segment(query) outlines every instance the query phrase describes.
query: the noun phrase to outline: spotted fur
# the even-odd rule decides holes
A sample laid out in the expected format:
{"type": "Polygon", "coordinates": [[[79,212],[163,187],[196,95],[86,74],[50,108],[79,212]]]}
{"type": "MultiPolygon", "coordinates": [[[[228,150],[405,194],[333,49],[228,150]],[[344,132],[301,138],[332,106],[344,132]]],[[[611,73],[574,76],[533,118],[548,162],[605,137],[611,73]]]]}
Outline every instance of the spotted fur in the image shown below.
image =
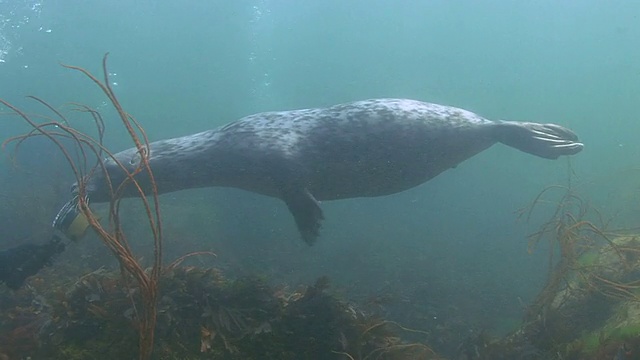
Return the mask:
{"type": "MultiPolygon", "coordinates": [[[[317,236],[322,214],[317,201],[387,195],[417,186],[495,144],[501,142],[541,157],[550,158],[578,153],[583,147],[570,130],[552,124],[492,122],[464,109],[404,99],[371,99],[324,108],[262,113],[251,115],[219,128],[187,136],[150,143],[150,162],[159,191],[163,193],[198,187],[222,186],[239,188],[282,199],[288,205],[305,240],[311,244],[317,236]]],[[[107,201],[109,197],[104,174],[98,172],[88,180],[89,195],[92,201],[107,201]]],[[[139,165],[139,157],[135,148],[116,153],[116,158],[132,171],[139,165]]],[[[114,184],[119,184],[125,176],[112,160],[107,160],[108,174],[114,184]]],[[[138,180],[148,192],[148,177],[144,172],[137,175],[138,180]]],[[[136,196],[136,192],[130,187],[123,195],[136,196]]]]}

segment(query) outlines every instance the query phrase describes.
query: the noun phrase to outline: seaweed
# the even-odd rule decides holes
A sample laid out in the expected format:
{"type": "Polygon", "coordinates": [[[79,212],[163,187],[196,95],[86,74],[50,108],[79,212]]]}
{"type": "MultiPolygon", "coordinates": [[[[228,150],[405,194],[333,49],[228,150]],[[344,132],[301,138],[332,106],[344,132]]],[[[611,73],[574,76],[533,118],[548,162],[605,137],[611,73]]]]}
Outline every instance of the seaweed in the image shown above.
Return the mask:
{"type": "Polygon", "coordinates": [[[468,359],[598,359],[609,358],[619,360],[629,359],[632,353],[638,351],[640,342],[640,242],[632,230],[610,229],[611,219],[607,219],[568,186],[553,186],[543,190],[528,208],[522,210],[522,215],[530,216],[533,209],[545,203],[553,203],[542,198],[554,189],[563,191],[551,217],[539,230],[530,236],[530,245],[534,246],[544,239],[549,240],[549,258],[550,272],[546,283],[532,303],[527,307],[522,323],[518,329],[504,338],[498,339],[483,335],[468,340],[464,347],[468,359]]]}
{"type": "MultiPolygon", "coordinates": [[[[353,305],[340,300],[329,292],[327,278],[321,278],[312,286],[300,288],[289,294],[271,287],[262,279],[255,277],[229,279],[213,268],[180,267],[161,275],[154,359],[161,359],[326,359],[439,359],[425,344],[405,343],[394,330],[410,331],[393,322],[381,320],[365,314],[353,305]]],[[[128,292],[140,290],[126,286],[117,274],[101,271],[86,275],[67,291],[59,294],[51,304],[50,321],[43,329],[36,357],[46,355],[50,359],[84,359],[89,353],[93,359],[129,358],[136,352],[135,329],[132,325],[136,320],[128,292]]]]}
{"type": "Polygon", "coordinates": [[[45,101],[34,96],[28,96],[44,106],[56,116],[58,120],[43,116],[45,123],[39,123],[31,116],[4,100],[0,101],[31,126],[32,130],[25,134],[10,138],[2,143],[3,149],[10,143],[16,143],[16,152],[27,139],[40,136],[50,140],[63,155],[76,178],[77,189],[76,196],[67,204],[79,211],[86,219],[89,225],[118,260],[124,273],[134,280],[139,288],[138,296],[142,299],[141,305],[136,308],[136,312],[140,311],[138,325],[140,359],[150,359],[153,349],[156,312],[158,278],[162,270],[162,227],[157,188],[149,163],[148,140],[143,129],[131,115],[124,111],[110,85],[106,54],[103,58],[102,65],[104,80],[101,81],[83,68],[67,65],[62,66],[82,73],[95,84],[109,99],[140,155],[139,166],[132,171],[127,170],[103,144],[104,122],[101,114],[87,106],[74,103],[75,110],[82,114],[88,114],[95,124],[98,134],[97,140],[70,126],[70,121],[60,112],[45,101]],[[139,262],[130,249],[119,218],[121,193],[126,186],[132,186],[137,190],[147,215],[149,227],[153,236],[154,254],[152,268],[148,273],[139,262]],[[103,156],[106,156],[115,162],[127,176],[121,184],[108,184],[111,197],[109,205],[109,226],[104,227],[89,206],[85,179],[96,171],[102,171],[107,179],[109,179],[103,156]],[[134,176],[142,172],[146,173],[151,183],[150,200],[134,176]],[[89,169],[88,162],[94,156],[96,160],[95,164],[89,169]],[[71,141],[72,145],[70,149],[62,141],[71,141]]]}
{"type": "Polygon", "coordinates": [[[108,98],[138,151],[141,161],[136,169],[128,171],[103,144],[104,122],[100,113],[87,106],[73,103],[74,110],[92,120],[98,132],[97,140],[73,128],[70,119],[42,99],[31,97],[54,114],[58,120],[43,116],[45,122],[37,123],[34,117],[1,99],[0,101],[33,128],[28,133],[6,140],[2,147],[15,142],[15,152],[31,137],[45,137],[57,147],[68,163],[77,181],[77,196],[69,203],[85,216],[90,226],[119,262],[121,272],[98,269],[67,285],[70,277],[63,277],[49,284],[38,284],[37,291],[23,292],[25,304],[31,301],[31,306],[7,305],[5,314],[35,314],[13,322],[0,314],[0,324],[11,328],[7,339],[0,338],[0,344],[23,344],[11,356],[53,359],[212,359],[347,359],[370,360],[393,359],[436,359],[440,358],[426,344],[403,341],[401,333],[421,334],[393,322],[374,317],[329,293],[329,278],[322,277],[313,285],[288,292],[271,288],[264,279],[253,277],[227,279],[216,268],[181,267],[182,261],[188,256],[210,252],[191,253],[179,258],[168,266],[162,267],[162,222],[157,191],[149,163],[148,141],[143,129],[134,118],[123,109],[110,86],[105,55],[101,64],[105,80],[101,81],[80,67],[62,65],[87,76],[108,98]],[[153,239],[152,267],[146,270],[132,251],[120,222],[120,198],[125,185],[138,191],[153,239]],[[85,179],[96,171],[106,172],[104,157],[115,161],[127,175],[122,184],[108,184],[111,195],[107,224],[103,225],[89,206],[85,179]],[[143,172],[151,181],[151,190],[147,195],[135,176],[143,172]],[[34,300],[39,297],[45,300],[36,313],[34,300]]]}

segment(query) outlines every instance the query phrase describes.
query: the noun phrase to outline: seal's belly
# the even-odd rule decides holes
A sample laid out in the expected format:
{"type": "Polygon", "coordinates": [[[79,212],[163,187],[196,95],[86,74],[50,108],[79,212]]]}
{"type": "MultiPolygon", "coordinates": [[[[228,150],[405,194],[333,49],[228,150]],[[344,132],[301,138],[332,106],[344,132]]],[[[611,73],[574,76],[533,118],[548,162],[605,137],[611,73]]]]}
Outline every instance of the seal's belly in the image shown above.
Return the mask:
{"type": "MultiPolygon", "coordinates": [[[[373,197],[397,193],[419,185],[493,145],[495,141],[488,136],[484,137],[477,129],[470,131],[463,129],[431,129],[427,126],[417,127],[413,124],[409,126],[390,126],[385,129],[377,127],[377,131],[362,132],[360,128],[355,134],[344,128],[340,136],[334,136],[321,143],[315,140],[301,152],[307,168],[307,185],[311,193],[319,200],[328,200],[358,197],[373,197]]],[[[311,138],[320,140],[322,136],[315,136],[311,138]]]]}

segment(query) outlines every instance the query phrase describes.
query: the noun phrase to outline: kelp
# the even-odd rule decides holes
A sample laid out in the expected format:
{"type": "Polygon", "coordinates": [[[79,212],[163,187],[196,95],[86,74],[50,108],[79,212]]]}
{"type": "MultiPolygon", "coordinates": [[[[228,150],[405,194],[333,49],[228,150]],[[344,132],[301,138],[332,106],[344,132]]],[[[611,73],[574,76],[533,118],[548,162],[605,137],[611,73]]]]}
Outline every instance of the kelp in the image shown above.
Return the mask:
{"type": "Polygon", "coordinates": [[[554,359],[571,360],[608,359],[623,360],[633,358],[640,350],[640,235],[634,234],[634,230],[612,229],[612,221],[595,209],[569,186],[553,186],[543,190],[521,214],[526,217],[543,204],[555,204],[550,218],[539,230],[530,236],[530,246],[535,246],[544,240],[548,241],[550,271],[546,283],[531,304],[527,307],[521,326],[505,338],[499,339],[483,334],[470,339],[463,347],[467,359],[554,359]],[[561,191],[560,201],[554,202],[545,200],[545,196],[555,190],[561,191]]]}
{"type": "MultiPolygon", "coordinates": [[[[154,359],[218,359],[241,360],[276,359],[281,360],[292,359],[440,359],[425,344],[403,342],[398,334],[409,330],[393,322],[380,319],[366,314],[353,305],[339,299],[330,293],[327,278],[321,278],[312,286],[298,288],[292,291],[268,285],[265,280],[255,277],[227,278],[217,269],[203,269],[195,267],[177,267],[161,275],[154,359]]],[[[131,325],[135,305],[128,301],[129,293],[139,291],[138,287],[131,288],[125,285],[117,274],[102,271],[86,275],[67,290],[59,293],[51,303],[50,319],[40,335],[41,346],[35,356],[69,360],[90,358],[99,359],[130,358],[136,347],[133,335],[136,331],[131,325]]]]}
{"type": "Polygon", "coordinates": [[[85,75],[106,95],[138,151],[141,161],[136,169],[128,171],[103,144],[105,127],[102,115],[96,109],[72,102],[73,110],[93,120],[99,136],[94,138],[72,127],[73,121],[43,99],[30,97],[47,108],[54,116],[33,116],[4,101],[0,101],[32,127],[27,134],[5,140],[3,148],[12,142],[18,150],[30,138],[43,137],[51,141],[62,153],[77,181],[76,207],[88,220],[90,226],[119,261],[121,273],[98,269],[69,284],[71,277],[63,277],[50,284],[37,284],[37,293],[21,292],[27,306],[2,306],[6,313],[36,314],[13,323],[0,314],[0,323],[10,327],[5,344],[24,340],[18,352],[0,351],[0,355],[55,359],[195,359],[348,359],[368,360],[389,359],[439,359],[426,344],[405,342],[397,333],[412,332],[396,323],[373,317],[328,293],[328,279],[322,278],[314,285],[289,292],[271,289],[264,280],[255,278],[225,279],[218,270],[180,266],[185,257],[210,252],[187,254],[166,267],[162,267],[162,221],[157,190],[149,162],[149,144],[143,129],[137,121],[123,109],[109,83],[106,54],[102,61],[103,81],[80,67],[62,65],[85,75]],[[120,200],[124,186],[135,188],[142,202],[153,240],[152,266],[147,270],[131,250],[120,220],[120,200]],[[103,225],[89,206],[85,179],[98,170],[106,173],[105,158],[115,161],[127,176],[122,184],[108,184],[111,196],[107,224],[103,225]],[[144,172],[151,183],[151,192],[147,195],[135,177],[144,172]],[[33,311],[36,297],[41,299],[37,313],[33,311]]]}
{"type": "Polygon", "coordinates": [[[139,295],[142,301],[137,318],[137,327],[139,335],[139,359],[150,359],[153,349],[158,283],[158,279],[162,269],[162,227],[157,188],[149,162],[148,140],[143,129],[135,119],[123,109],[109,82],[107,66],[107,55],[103,57],[102,67],[104,79],[101,81],[83,68],[67,65],[62,66],[82,73],[102,90],[112,104],[140,155],[140,164],[134,171],[128,171],[103,144],[103,139],[105,127],[102,115],[97,111],[83,104],[73,104],[76,111],[89,116],[93,121],[98,133],[97,139],[77,130],[71,126],[68,118],[45,101],[34,96],[29,97],[44,106],[55,115],[57,119],[44,116],[45,122],[39,123],[32,116],[0,98],[0,103],[4,104],[33,128],[28,133],[8,139],[3,144],[3,149],[10,143],[16,143],[16,150],[27,140],[33,137],[44,137],[52,142],[64,156],[76,179],[77,191],[74,205],[86,218],[90,226],[118,260],[124,272],[133,279],[139,288],[139,295]],[[132,186],[137,189],[147,215],[149,227],[153,236],[153,263],[149,273],[144,269],[130,249],[126,236],[122,229],[119,215],[121,194],[125,186],[132,186]],[[120,184],[112,184],[107,180],[111,197],[109,208],[109,225],[104,227],[89,206],[85,180],[95,171],[102,171],[107,179],[109,178],[104,162],[105,156],[115,162],[126,175],[126,179],[120,184]],[[151,188],[151,195],[149,200],[136,179],[136,175],[144,171],[150,180],[151,188]],[[88,163],[91,158],[95,158],[95,164],[89,168],[88,163]]]}

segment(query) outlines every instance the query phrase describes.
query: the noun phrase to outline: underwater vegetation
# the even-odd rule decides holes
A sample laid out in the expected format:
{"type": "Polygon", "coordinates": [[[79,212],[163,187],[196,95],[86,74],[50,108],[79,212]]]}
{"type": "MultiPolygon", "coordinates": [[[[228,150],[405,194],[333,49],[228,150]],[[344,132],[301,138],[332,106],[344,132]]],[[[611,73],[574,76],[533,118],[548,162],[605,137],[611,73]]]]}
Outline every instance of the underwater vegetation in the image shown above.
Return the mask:
{"type": "Polygon", "coordinates": [[[550,260],[551,270],[546,284],[526,312],[521,326],[505,338],[497,339],[483,333],[463,344],[464,359],[519,359],[598,360],[603,359],[624,360],[637,359],[640,355],[640,237],[631,230],[608,230],[610,222],[568,187],[555,186],[544,190],[525,213],[529,215],[533,208],[544,202],[540,199],[549,190],[560,189],[565,192],[555,209],[553,216],[540,230],[531,236],[532,246],[545,238],[550,241],[550,260]]]}
{"type": "Polygon", "coordinates": [[[98,133],[97,139],[77,130],[70,125],[69,119],[45,101],[33,96],[29,96],[52,112],[59,120],[55,120],[47,116],[42,116],[46,121],[40,124],[30,115],[1,99],[0,103],[5,105],[33,128],[28,133],[3,141],[3,149],[10,143],[16,143],[15,152],[28,139],[35,137],[43,137],[51,141],[63,155],[76,178],[77,187],[74,198],[65,205],[54,221],[54,227],[59,228],[59,222],[64,223],[68,217],[74,218],[70,226],[74,226],[79,218],[82,226],[65,236],[71,240],[77,240],[88,227],[93,229],[119,262],[124,274],[137,283],[142,301],[139,311],[138,331],[140,359],[150,359],[153,348],[155,330],[158,279],[162,268],[162,231],[160,210],[157,189],[148,160],[148,141],[143,129],[132,116],[124,111],[110,85],[107,68],[107,54],[103,59],[102,65],[104,81],[100,80],[84,69],[75,66],[63,65],[65,67],[82,73],[102,90],[112,104],[140,155],[139,165],[132,171],[128,171],[103,144],[103,138],[105,126],[102,116],[99,112],[85,105],[74,103],[74,110],[79,113],[88,115],[94,123],[98,133]],[[122,229],[119,214],[122,187],[130,183],[139,190],[140,200],[147,214],[149,227],[153,237],[153,263],[149,272],[145,270],[130,249],[127,239],[122,229]],[[104,156],[114,160],[121,169],[125,171],[126,179],[120,184],[108,184],[111,196],[108,225],[104,226],[90,208],[86,194],[86,176],[95,171],[106,172],[104,156]],[[134,176],[144,171],[151,181],[151,196],[146,197],[134,176]],[[88,163],[92,157],[96,159],[94,165],[89,168],[88,163]],[[62,141],[72,141],[71,149],[62,141]]]}
{"type": "MultiPolygon", "coordinates": [[[[112,197],[106,219],[98,219],[86,199],[85,176],[94,171],[105,171],[104,157],[117,161],[103,144],[104,124],[100,112],[80,104],[72,104],[75,113],[86,116],[95,124],[98,135],[95,139],[73,128],[70,119],[40,98],[31,97],[52,112],[57,121],[48,116],[35,117],[5,102],[0,101],[33,128],[28,134],[5,140],[4,145],[14,143],[16,150],[32,137],[44,137],[54,144],[69,164],[78,184],[76,196],[64,208],[63,218],[71,214],[93,230],[118,262],[119,270],[75,268],[58,266],[28,280],[26,286],[16,291],[0,288],[0,359],[229,359],[343,359],[348,360],[445,359],[431,349],[428,343],[463,338],[462,329],[467,324],[458,317],[438,329],[412,330],[362,307],[376,304],[383,308],[386,294],[362,304],[349,303],[331,292],[328,278],[322,276],[313,285],[290,289],[284,286],[273,286],[274,279],[230,276],[218,268],[183,266],[183,260],[195,255],[216,255],[210,252],[197,252],[184,255],[168,265],[162,263],[163,228],[157,192],[145,197],[134,176],[143,172],[153,181],[153,174],[148,162],[148,143],[142,127],[124,110],[110,87],[105,55],[103,62],[104,81],[99,80],[82,68],[66,66],[87,76],[109,99],[140,155],[140,165],[132,172],[121,166],[128,175],[122,184],[110,184],[112,197]],[[132,251],[120,219],[120,193],[126,184],[137,187],[153,245],[150,260],[132,251]]],[[[543,198],[553,191],[562,191],[560,202],[552,202],[551,217],[531,238],[532,246],[544,240],[549,241],[549,276],[545,285],[524,313],[522,323],[508,335],[498,338],[485,331],[465,332],[473,335],[460,343],[439,345],[439,349],[455,349],[447,358],[454,360],[511,360],[515,359],[548,360],[630,360],[640,357],[640,237],[635,230],[612,230],[609,221],[572,190],[571,186],[552,186],[544,190],[521,215],[528,217],[536,209],[551,203],[543,198]]],[[[423,304],[403,305],[412,326],[421,326],[431,315],[426,299],[423,304]]],[[[427,298],[437,287],[432,284],[417,288],[414,296],[427,298]]],[[[83,235],[78,231],[67,237],[73,242],[83,235]]]]}
{"type": "MultiPolygon", "coordinates": [[[[354,306],[338,299],[328,292],[328,279],[320,278],[314,285],[289,291],[268,286],[263,280],[256,278],[226,279],[217,269],[203,269],[192,267],[183,267],[170,270],[161,276],[153,359],[418,359],[439,359],[428,347],[421,344],[403,342],[397,333],[404,331],[394,323],[366,315],[354,306]]],[[[28,354],[37,359],[130,359],[138,357],[139,351],[136,335],[138,321],[136,307],[140,306],[139,288],[127,285],[118,272],[97,271],[84,276],[71,286],[60,286],[50,290],[47,302],[39,312],[25,309],[35,319],[22,319],[37,325],[13,334],[15,342],[24,331],[33,336],[23,341],[24,346],[9,353],[11,357],[28,354]]],[[[15,315],[2,315],[2,322],[15,315]]],[[[13,309],[14,314],[22,307],[13,309]]]]}
{"type": "Polygon", "coordinates": [[[123,109],[110,85],[106,54],[102,64],[104,80],[100,80],[82,68],[62,65],[85,75],[107,96],[140,155],[139,165],[131,171],[121,164],[103,144],[104,122],[101,114],[85,105],[73,103],[73,110],[93,121],[99,137],[94,138],[72,127],[70,119],[42,99],[30,97],[45,107],[56,117],[31,115],[0,99],[2,103],[33,128],[29,133],[5,140],[3,147],[13,142],[16,152],[30,138],[43,137],[51,141],[65,158],[76,179],[75,197],[62,208],[53,225],[71,241],[78,240],[90,227],[118,261],[121,272],[94,271],[73,282],[71,277],[57,276],[56,281],[46,282],[34,276],[26,288],[14,293],[2,292],[0,328],[4,330],[0,339],[0,358],[77,359],[337,359],[435,359],[440,358],[425,344],[404,342],[395,332],[412,332],[393,322],[378,320],[326,293],[328,279],[322,278],[313,286],[290,293],[273,290],[261,280],[250,278],[227,280],[214,268],[179,268],[185,258],[207,252],[189,253],[167,266],[162,265],[162,220],[154,177],[148,161],[148,141],[142,127],[123,109]],[[153,241],[153,251],[150,267],[142,264],[143,257],[133,253],[120,221],[120,202],[122,189],[129,185],[138,190],[153,241]],[[105,157],[116,162],[127,176],[121,184],[108,184],[111,196],[107,219],[102,221],[90,208],[86,194],[86,176],[96,171],[106,172],[105,157]],[[142,172],[152,182],[152,193],[147,197],[135,179],[142,172]]]}

